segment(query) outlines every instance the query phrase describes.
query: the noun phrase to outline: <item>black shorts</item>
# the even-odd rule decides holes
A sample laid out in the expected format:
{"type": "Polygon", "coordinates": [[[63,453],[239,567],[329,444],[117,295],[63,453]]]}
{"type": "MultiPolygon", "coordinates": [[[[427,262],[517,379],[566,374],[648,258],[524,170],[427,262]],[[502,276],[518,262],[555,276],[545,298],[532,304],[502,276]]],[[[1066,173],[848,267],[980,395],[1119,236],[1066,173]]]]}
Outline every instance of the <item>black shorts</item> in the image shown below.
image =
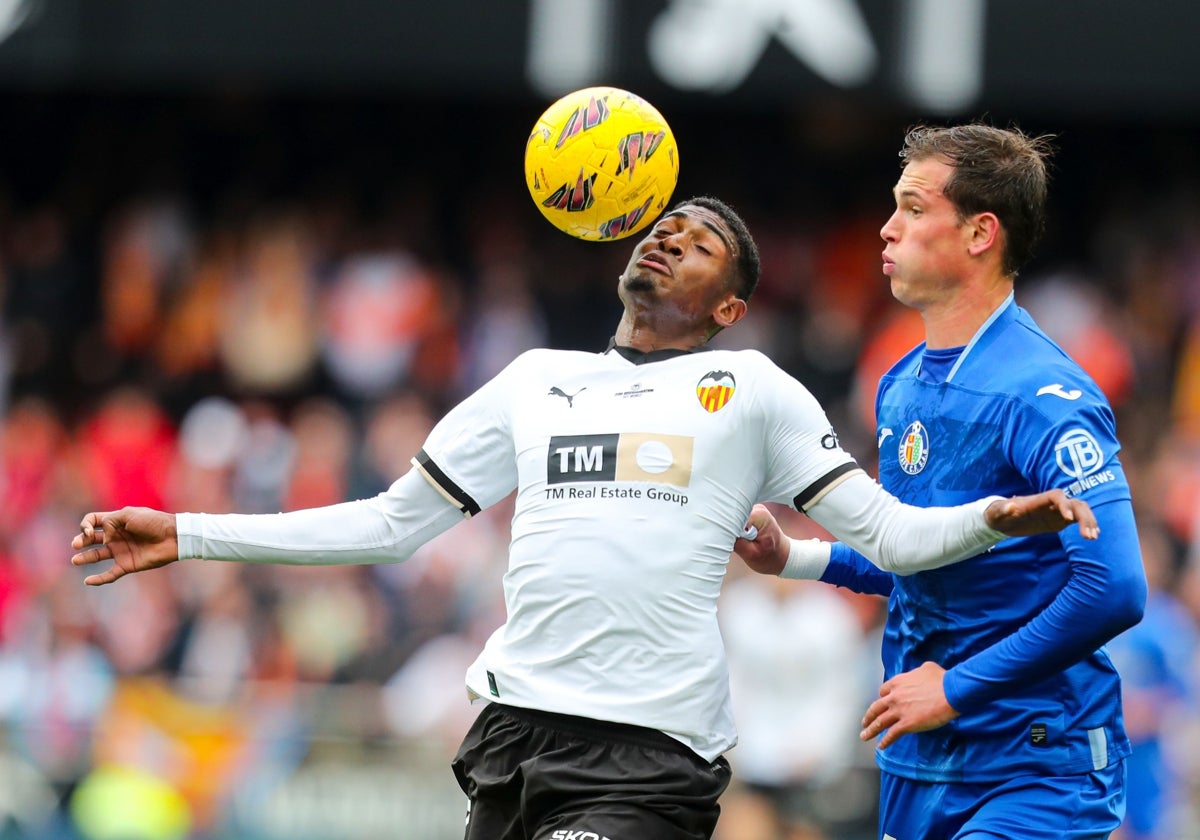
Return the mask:
{"type": "Polygon", "coordinates": [[[714,830],[719,812],[717,801],[730,781],[730,766],[722,756],[710,764],[679,742],[657,730],[535,711],[492,703],[483,709],[465,738],[451,767],[469,800],[465,840],[709,840],[714,830]]]}

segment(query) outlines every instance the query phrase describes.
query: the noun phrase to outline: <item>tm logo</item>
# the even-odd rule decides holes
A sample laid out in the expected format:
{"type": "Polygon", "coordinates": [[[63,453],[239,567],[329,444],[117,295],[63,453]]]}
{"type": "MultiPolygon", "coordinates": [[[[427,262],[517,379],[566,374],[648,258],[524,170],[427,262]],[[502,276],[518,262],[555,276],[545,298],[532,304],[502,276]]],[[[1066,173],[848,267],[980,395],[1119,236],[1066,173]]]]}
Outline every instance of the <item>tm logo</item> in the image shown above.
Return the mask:
{"type": "Polygon", "coordinates": [[[547,481],[548,485],[585,482],[649,482],[688,488],[691,478],[694,441],[691,437],[651,433],[627,432],[620,434],[569,435],[551,437],[547,451],[547,481]]]}
{"type": "Polygon", "coordinates": [[[562,436],[552,437],[548,448],[547,484],[553,484],[584,481],[615,481],[619,435],[615,434],[602,435],[562,436]]]}

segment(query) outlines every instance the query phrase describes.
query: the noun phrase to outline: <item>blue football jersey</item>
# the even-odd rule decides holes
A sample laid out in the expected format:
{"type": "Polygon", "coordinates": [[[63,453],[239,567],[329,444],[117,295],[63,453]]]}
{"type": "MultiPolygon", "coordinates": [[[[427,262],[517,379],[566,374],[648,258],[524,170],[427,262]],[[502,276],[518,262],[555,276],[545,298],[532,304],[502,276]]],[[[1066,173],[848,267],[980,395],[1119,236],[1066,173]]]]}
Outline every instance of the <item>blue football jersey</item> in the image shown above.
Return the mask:
{"type": "Polygon", "coordinates": [[[962,715],[945,727],[905,736],[876,755],[882,770],[926,781],[984,781],[1022,774],[1090,772],[1113,764],[1131,751],[1121,717],[1119,677],[1102,644],[1114,634],[1105,628],[1113,597],[1130,606],[1117,610],[1125,621],[1146,595],[1128,484],[1121,465],[1112,409],[1095,383],[1010,298],[965,347],[942,352],[916,347],[881,379],[876,404],[880,483],[905,503],[922,506],[959,505],[987,495],[1025,495],[1057,488],[1086,500],[1096,512],[1103,528],[1099,541],[1083,540],[1074,526],[1056,534],[1005,540],[983,555],[939,569],[895,578],[881,652],[887,678],[933,660],[947,669],[946,697],[962,715]]]}

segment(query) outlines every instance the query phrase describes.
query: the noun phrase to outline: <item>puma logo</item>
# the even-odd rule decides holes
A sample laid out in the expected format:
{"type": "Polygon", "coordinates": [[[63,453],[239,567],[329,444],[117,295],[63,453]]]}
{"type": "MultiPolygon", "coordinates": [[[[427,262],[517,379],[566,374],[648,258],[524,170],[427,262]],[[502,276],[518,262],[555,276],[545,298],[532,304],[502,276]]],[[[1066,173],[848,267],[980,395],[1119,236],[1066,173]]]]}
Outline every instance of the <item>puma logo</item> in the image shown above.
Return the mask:
{"type": "Polygon", "coordinates": [[[889,427],[885,427],[879,431],[877,447],[881,448],[886,440],[894,434],[893,430],[889,427]]]}
{"type": "Polygon", "coordinates": [[[573,406],[573,398],[586,389],[586,386],[573,394],[569,394],[565,392],[557,386],[552,386],[547,394],[562,397],[567,400],[569,408],[573,406]]]}

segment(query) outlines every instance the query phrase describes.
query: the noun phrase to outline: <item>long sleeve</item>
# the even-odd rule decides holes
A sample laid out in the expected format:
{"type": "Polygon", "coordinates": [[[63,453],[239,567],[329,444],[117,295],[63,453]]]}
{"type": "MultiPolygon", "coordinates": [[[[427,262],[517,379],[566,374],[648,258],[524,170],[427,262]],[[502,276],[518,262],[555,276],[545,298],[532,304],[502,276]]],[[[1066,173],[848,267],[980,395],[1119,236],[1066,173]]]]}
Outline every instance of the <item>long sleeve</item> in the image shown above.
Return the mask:
{"type": "Polygon", "coordinates": [[[988,527],[983,514],[989,504],[1000,497],[992,496],[968,504],[952,507],[918,507],[902,503],[864,473],[858,472],[845,478],[804,511],[832,534],[885,571],[906,574],[937,568],[979,554],[1005,538],[1005,534],[988,527]]]}
{"type": "Polygon", "coordinates": [[[1075,529],[1068,529],[1062,536],[1071,567],[1070,579],[1046,609],[1018,631],[960,663],[945,673],[944,686],[948,701],[961,713],[970,712],[1005,692],[1015,683],[1033,683],[1079,661],[1142,618],[1147,592],[1132,505],[1127,501],[1112,501],[1093,508],[1102,531],[1098,541],[1084,540],[1075,529]]]}
{"type": "Polygon", "coordinates": [[[859,593],[880,595],[886,597],[890,595],[894,587],[894,579],[892,573],[881,570],[862,555],[842,543],[834,543],[831,547],[830,562],[818,580],[825,583],[846,588],[859,593]]]}
{"type": "Polygon", "coordinates": [[[180,558],[269,563],[321,565],[401,562],[421,545],[463,520],[463,513],[431,485],[416,468],[395,481],[388,490],[373,498],[312,509],[276,514],[176,514],[180,558]]]}

